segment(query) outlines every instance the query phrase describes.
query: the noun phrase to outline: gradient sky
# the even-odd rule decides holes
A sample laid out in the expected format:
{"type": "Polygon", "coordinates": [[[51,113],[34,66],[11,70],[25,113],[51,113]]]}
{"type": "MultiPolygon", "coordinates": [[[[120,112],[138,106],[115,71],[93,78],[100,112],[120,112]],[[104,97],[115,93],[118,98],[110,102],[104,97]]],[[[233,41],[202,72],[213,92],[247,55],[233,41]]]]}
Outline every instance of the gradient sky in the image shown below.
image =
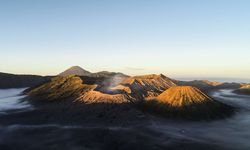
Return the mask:
{"type": "Polygon", "coordinates": [[[250,1],[246,0],[187,0],[94,0],[6,0],[0,2],[0,72],[21,73],[31,74],[50,75],[56,74],[73,65],[78,65],[92,72],[104,70],[113,71],[120,71],[131,75],[153,73],[162,73],[171,77],[182,78],[209,78],[213,77],[220,78],[240,78],[250,80],[250,1]]]}

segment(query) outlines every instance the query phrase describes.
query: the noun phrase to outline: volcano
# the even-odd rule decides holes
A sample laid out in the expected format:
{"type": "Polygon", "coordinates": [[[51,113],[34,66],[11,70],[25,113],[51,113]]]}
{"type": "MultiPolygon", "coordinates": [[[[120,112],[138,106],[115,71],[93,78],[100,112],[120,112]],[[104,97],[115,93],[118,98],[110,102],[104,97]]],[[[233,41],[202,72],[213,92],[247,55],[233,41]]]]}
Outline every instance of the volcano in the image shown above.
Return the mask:
{"type": "Polygon", "coordinates": [[[65,99],[72,98],[77,101],[88,103],[92,103],[105,102],[105,103],[112,102],[118,103],[130,101],[141,101],[149,97],[155,97],[171,86],[175,86],[171,79],[166,77],[162,75],[151,75],[131,77],[118,76],[104,77],[92,77],[84,76],[71,75],[63,77],[61,76],[53,78],[48,82],[36,87],[31,88],[27,90],[27,94],[32,97],[36,97],[36,99],[40,99],[50,101],[60,100],[65,99]]]}
{"type": "Polygon", "coordinates": [[[148,75],[136,76],[127,78],[121,82],[121,86],[122,85],[129,87],[131,89],[133,96],[134,94],[137,99],[149,99],[157,96],[167,89],[173,86],[177,86],[176,85],[173,81],[173,80],[161,74],[158,75],[154,74],[150,74],[148,75]]]}
{"type": "Polygon", "coordinates": [[[152,110],[155,112],[169,116],[180,117],[185,117],[193,119],[200,118],[205,119],[207,118],[212,119],[226,116],[234,110],[229,106],[213,99],[195,87],[187,86],[176,86],[169,77],[161,75],[150,75],[121,78],[121,81],[116,84],[112,85],[114,81],[112,78],[79,76],[73,75],[70,76],[53,78],[48,82],[36,87],[30,88],[25,92],[33,102],[44,102],[48,101],[61,102],[65,101],[72,102],[79,102],[85,104],[96,104],[100,103],[109,104],[119,104],[123,103],[138,104],[150,104],[148,105],[142,105],[144,110],[149,112],[152,110]]]}
{"type": "Polygon", "coordinates": [[[106,77],[104,78],[113,77],[120,77],[122,78],[129,77],[129,76],[119,72],[116,72],[102,71],[94,73],[88,71],[84,69],[79,66],[73,66],[69,68],[62,72],[63,73],[58,74],[58,76],[62,76],[64,77],[72,75],[82,76],[93,77],[97,78],[106,77]]]}
{"type": "Polygon", "coordinates": [[[158,100],[169,105],[173,107],[180,107],[187,106],[195,104],[200,104],[209,102],[213,102],[212,98],[211,98],[202,92],[197,88],[190,86],[175,86],[177,87],[172,87],[165,91],[157,97],[157,101],[158,100]]]}
{"type": "Polygon", "coordinates": [[[67,76],[71,75],[86,76],[91,76],[92,74],[92,73],[86,70],[85,70],[82,68],[78,66],[73,66],[68,69],[59,74],[59,76],[67,76]]]}
{"type": "Polygon", "coordinates": [[[198,89],[198,88],[190,86],[173,86],[175,87],[171,87],[158,96],[156,99],[146,102],[147,105],[146,105],[145,109],[147,109],[162,115],[170,117],[179,118],[184,118],[194,120],[199,119],[203,119],[207,120],[225,117],[233,113],[233,109],[232,107],[220,102],[215,100],[198,89]]]}

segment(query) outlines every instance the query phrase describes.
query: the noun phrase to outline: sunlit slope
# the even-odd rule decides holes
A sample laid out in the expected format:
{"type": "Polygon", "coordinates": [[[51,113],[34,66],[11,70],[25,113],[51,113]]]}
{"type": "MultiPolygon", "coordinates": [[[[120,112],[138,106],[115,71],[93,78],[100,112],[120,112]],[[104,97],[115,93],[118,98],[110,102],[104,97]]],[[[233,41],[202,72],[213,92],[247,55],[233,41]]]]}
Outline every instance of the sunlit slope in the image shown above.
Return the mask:
{"type": "Polygon", "coordinates": [[[173,86],[175,87],[171,87],[158,96],[157,98],[149,100],[150,101],[145,101],[141,108],[146,111],[152,112],[166,117],[177,118],[182,118],[194,120],[198,119],[199,120],[205,119],[206,120],[221,118],[223,118],[233,113],[233,107],[227,105],[218,101],[214,100],[210,97],[198,89],[194,87],[190,86],[173,86]]]}
{"type": "Polygon", "coordinates": [[[194,87],[188,86],[175,86],[177,87],[172,87],[167,90],[158,96],[157,99],[158,100],[164,103],[166,103],[174,107],[179,107],[186,106],[194,104],[208,102],[212,102],[212,100],[210,97],[203,93],[198,89],[194,87]]]}
{"type": "Polygon", "coordinates": [[[71,75],[64,77],[56,77],[52,79],[48,82],[34,88],[30,88],[25,92],[32,98],[44,101],[55,101],[67,99],[71,99],[74,101],[78,101],[86,103],[107,103],[112,102],[116,103],[129,102],[134,102],[141,101],[149,97],[157,96],[165,90],[170,87],[175,85],[170,79],[162,75],[151,75],[136,77],[121,77],[117,78],[116,76],[108,77],[92,77],[71,75]]]}

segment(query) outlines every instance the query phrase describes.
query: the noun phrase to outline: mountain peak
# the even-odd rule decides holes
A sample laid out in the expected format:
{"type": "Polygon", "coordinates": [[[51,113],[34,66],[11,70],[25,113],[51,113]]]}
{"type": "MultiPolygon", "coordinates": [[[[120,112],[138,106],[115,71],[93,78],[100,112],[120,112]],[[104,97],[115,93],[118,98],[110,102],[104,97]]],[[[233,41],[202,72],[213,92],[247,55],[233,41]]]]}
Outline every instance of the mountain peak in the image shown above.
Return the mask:
{"type": "Polygon", "coordinates": [[[85,70],[79,66],[73,66],[69,68],[63,72],[58,75],[61,76],[66,76],[71,75],[86,76],[90,76],[91,74],[91,72],[90,72],[86,70],[85,70]]]}
{"type": "Polygon", "coordinates": [[[84,69],[79,66],[73,66],[68,69],[84,69]]]}
{"type": "Polygon", "coordinates": [[[191,105],[200,103],[204,103],[208,101],[212,101],[212,99],[208,96],[202,92],[198,89],[194,87],[190,86],[176,86],[168,89],[156,98],[162,102],[167,103],[172,106],[177,107],[182,107],[186,105],[191,105]]]}

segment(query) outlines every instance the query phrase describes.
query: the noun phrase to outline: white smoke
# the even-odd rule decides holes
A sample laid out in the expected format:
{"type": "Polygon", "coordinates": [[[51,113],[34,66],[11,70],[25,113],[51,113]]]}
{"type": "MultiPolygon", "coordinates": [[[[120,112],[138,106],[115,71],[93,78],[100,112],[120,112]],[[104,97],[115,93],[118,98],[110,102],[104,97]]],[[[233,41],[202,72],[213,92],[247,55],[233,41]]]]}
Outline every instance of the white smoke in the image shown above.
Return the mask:
{"type": "Polygon", "coordinates": [[[102,85],[104,86],[103,89],[108,92],[111,92],[115,90],[111,89],[117,86],[123,82],[125,78],[126,77],[124,77],[120,75],[115,75],[111,77],[105,80],[104,80],[102,85]]]}

